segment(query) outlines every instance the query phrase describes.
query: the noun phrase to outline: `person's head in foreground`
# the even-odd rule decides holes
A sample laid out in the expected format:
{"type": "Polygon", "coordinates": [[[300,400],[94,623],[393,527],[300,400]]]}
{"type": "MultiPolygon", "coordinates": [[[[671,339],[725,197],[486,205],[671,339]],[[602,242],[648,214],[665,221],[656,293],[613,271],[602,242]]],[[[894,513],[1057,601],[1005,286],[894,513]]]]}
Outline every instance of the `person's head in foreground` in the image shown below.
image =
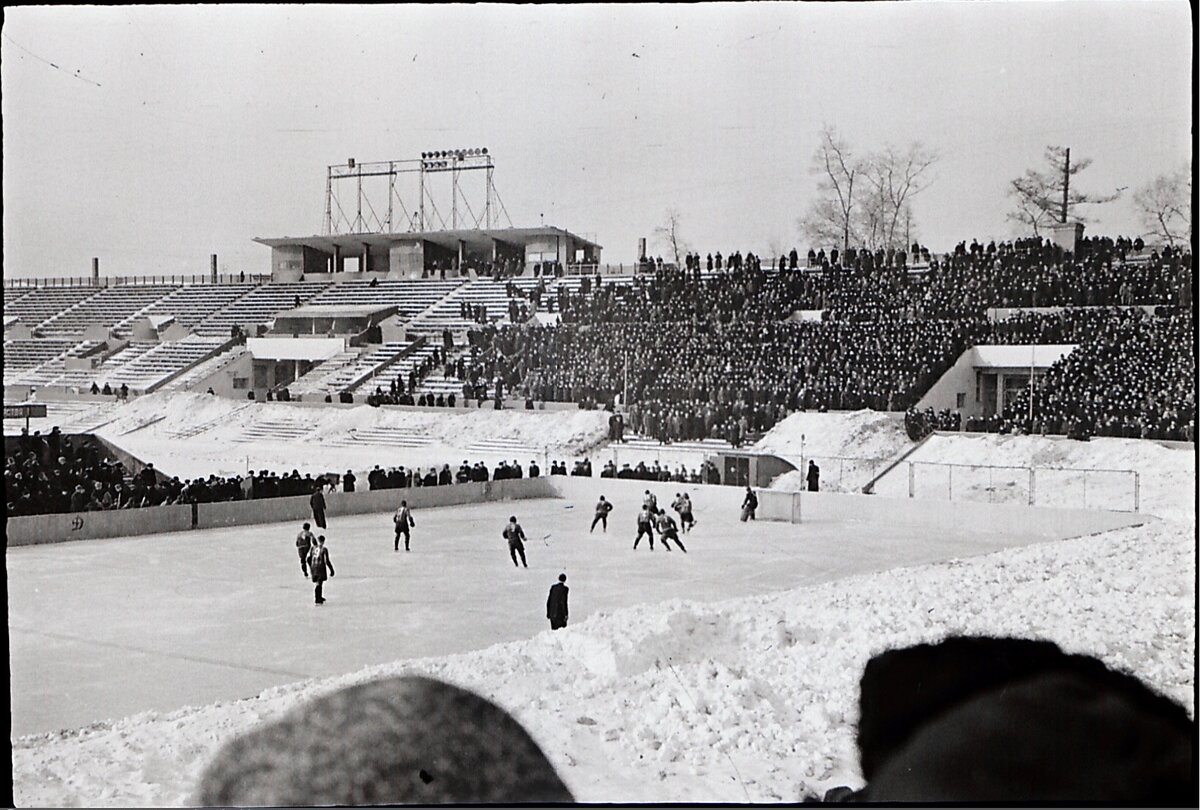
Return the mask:
{"type": "Polygon", "coordinates": [[[1152,691],[1134,676],[1112,670],[1093,656],[1066,654],[1052,642],[1011,638],[953,637],[940,642],[884,652],[869,660],[861,680],[858,744],[865,787],[853,798],[866,801],[907,802],[954,802],[1075,801],[1194,806],[1197,797],[1196,726],[1182,706],[1152,691]]]}
{"type": "Polygon", "coordinates": [[[420,676],[398,676],[345,688],[295,708],[280,719],[258,727],[223,746],[203,772],[193,801],[206,806],[287,806],[466,803],[528,803],[573,802],[573,798],[538,746],[516,720],[486,699],[449,684],[420,676]]]}

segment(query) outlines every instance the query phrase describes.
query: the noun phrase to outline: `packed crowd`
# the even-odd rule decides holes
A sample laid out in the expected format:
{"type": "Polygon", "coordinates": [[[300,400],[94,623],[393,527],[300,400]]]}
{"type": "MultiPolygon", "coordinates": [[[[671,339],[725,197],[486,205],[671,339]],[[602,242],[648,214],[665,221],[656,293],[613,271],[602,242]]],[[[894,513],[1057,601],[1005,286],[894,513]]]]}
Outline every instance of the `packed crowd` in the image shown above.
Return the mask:
{"type": "Polygon", "coordinates": [[[1138,309],[1109,311],[1106,319],[1094,319],[1076,349],[1051,367],[1033,394],[1032,420],[1028,390],[1022,391],[1006,409],[1003,431],[1076,435],[1082,439],[1090,435],[1195,441],[1196,397],[1196,331],[1190,310],[1179,310],[1162,317],[1151,316],[1138,309]]]}

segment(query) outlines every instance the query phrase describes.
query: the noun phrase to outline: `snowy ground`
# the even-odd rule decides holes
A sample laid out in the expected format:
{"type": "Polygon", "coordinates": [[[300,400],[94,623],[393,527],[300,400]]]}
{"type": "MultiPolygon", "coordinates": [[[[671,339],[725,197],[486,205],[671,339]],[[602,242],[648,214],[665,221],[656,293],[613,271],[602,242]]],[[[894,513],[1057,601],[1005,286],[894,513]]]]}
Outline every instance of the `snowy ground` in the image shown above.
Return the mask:
{"type": "MultiPolygon", "coordinates": [[[[157,712],[14,740],[13,771],[19,805],[179,805],[187,802],[195,776],[221,741],[320,692],[398,671],[425,672],[480,691],[511,711],[542,745],[579,801],[591,802],[793,801],[836,784],[859,784],[853,744],[858,679],[868,657],[879,650],[966,631],[1046,638],[1134,673],[1193,711],[1196,558],[1194,455],[1147,442],[1099,439],[1085,444],[1026,437],[932,438],[912,458],[955,463],[1137,469],[1141,475],[1142,512],[1162,516],[1141,527],[1029,546],[1019,537],[1001,538],[994,553],[951,537],[917,539],[853,527],[799,528],[761,522],[748,535],[727,516],[704,515],[687,557],[618,549],[629,515],[614,516],[610,539],[559,537],[530,543],[531,582],[515,579],[493,525],[477,532],[481,509],[492,522],[495,505],[430,511],[422,524],[446,551],[423,559],[419,582],[376,607],[366,596],[389,583],[387,566],[414,562],[377,554],[370,515],[338,540],[348,574],[331,582],[330,611],[316,614],[298,572],[274,585],[274,566],[293,566],[281,528],[247,527],[191,544],[202,533],[13,550],[8,553],[14,701],[45,705],[56,687],[52,677],[39,695],[22,663],[31,648],[51,657],[83,638],[119,645],[89,657],[65,653],[50,671],[91,668],[96,679],[127,677],[171,657],[171,620],[190,613],[201,620],[178,636],[209,651],[176,655],[170,662],[194,677],[169,676],[157,712]],[[434,651],[438,633],[426,629],[444,604],[415,605],[423,588],[442,595],[457,584],[460,570],[491,570],[497,556],[506,576],[480,585],[466,612],[490,641],[469,635],[460,646],[434,651]],[[506,588],[540,609],[545,589],[563,567],[572,585],[572,625],[557,633],[541,630],[540,610],[495,610],[495,596],[506,588]],[[297,650],[321,636],[313,622],[347,622],[332,638],[384,637],[374,658],[335,652],[310,656],[287,651],[288,616],[297,650]],[[138,588],[162,587],[178,593],[148,639],[142,597],[109,590],[128,580],[90,576],[98,558],[136,578],[138,588]],[[253,665],[274,685],[252,698],[183,709],[172,689],[213,689],[212,696],[254,694],[253,665]],[[70,611],[51,619],[40,600],[45,591],[76,594],[72,609],[112,637],[69,630],[70,611]],[[240,625],[237,644],[222,643],[219,629],[247,606],[256,619],[240,625]],[[217,577],[193,550],[210,548],[230,565],[217,577]],[[587,578],[622,583],[605,596],[587,578]],[[457,530],[469,527],[487,545],[478,549],[457,530]]],[[[796,414],[763,443],[788,457],[797,431],[805,433],[805,456],[894,454],[910,446],[899,425],[873,427],[870,414],[796,414]]],[[[545,524],[591,505],[546,501],[521,503],[521,515],[545,524]]],[[[543,440],[574,432],[567,421],[585,414],[532,414],[543,440]]],[[[150,426],[119,439],[129,450],[138,437],[165,454],[171,443],[150,426]]],[[[309,444],[280,446],[278,467],[302,466],[309,444]]],[[[58,698],[85,717],[90,698],[58,690],[58,698]]],[[[471,427],[478,442],[503,426],[480,421],[471,427]]],[[[138,710],[121,703],[94,718],[138,710]]]]}

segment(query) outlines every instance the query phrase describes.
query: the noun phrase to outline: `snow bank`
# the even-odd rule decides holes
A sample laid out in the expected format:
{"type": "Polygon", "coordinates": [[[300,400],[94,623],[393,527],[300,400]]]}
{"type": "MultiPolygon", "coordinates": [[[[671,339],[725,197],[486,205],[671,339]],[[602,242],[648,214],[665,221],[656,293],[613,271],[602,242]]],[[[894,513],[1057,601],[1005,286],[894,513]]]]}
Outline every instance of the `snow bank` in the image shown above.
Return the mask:
{"type": "Polygon", "coordinates": [[[531,455],[546,468],[550,458],[568,458],[586,454],[607,436],[607,414],[597,411],[494,411],[489,408],[422,411],[360,406],[351,408],[272,402],[246,402],[187,392],[141,396],[122,409],[117,419],[97,431],[102,436],[168,474],[183,477],[244,474],[249,469],[328,471],[352,469],[361,475],[374,466],[429,467],[480,459],[493,463],[501,458],[528,464],[531,455]],[[396,446],[400,440],[412,446],[396,446]]]}
{"type": "MultiPolygon", "coordinates": [[[[912,442],[905,433],[903,422],[894,415],[864,409],[859,411],[830,413],[804,412],[794,413],[779,423],[754,445],[754,449],[775,454],[800,467],[803,459],[805,468],[809,459],[815,460],[821,471],[821,487],[824,491],[857,492],[894,457],[911,448],[912,442]]],[[[804,469],[778,476],[771,484],[771,488],[792,491],[806,489],[804,469]]]]}
{"type": "MultiPolygon", "coordinates": [[[[1136,487],[1142,513],[1194,523],[1196,486],[1195,452],[1190,448],[1171,448],[1146,440],[1097,438],[1084,442],[1035,436],[969,435],[938,435],[933,436],[905,460],[915,464],[916,497],[945,498],[952,483],[955,499],[1028,502],[1029,478],[1027,470],[948,469],[935,464],[986,465],[994,467],[1035,468],[1035,498],[1037,505],[1133,510],[1136,487]]],[[[874,491],[880,496],[905,497],[908,493],[908,466],[904,462],[877,483],[874,491]]]]}
{"type": "Polygon", "coordinates": [[[838,784],[860,785],[853,740],[859,676],[869,656],[886,648],[940,639],[950,633],[991,633],[1046,638],[1073,652],[1096,654],[1110,665],[1134,673],[1193,712],[1196,553],[1190,526],[1158,520],[1148,526],[940,564],[897,569],[808,588],[711,604],[676,602],[598,614],[568,629],[463,655],[393,663],[322,681],[307,681],[265,691],[256,698],[160,714],[148,713],[75,731],[21,738],[14,742],[13,768],[18,805],[183,805],[208,757],[227,739],[316,695],[360,681],[407,671],[429,674],[479,691],[513,713],[540,743],[578,799],[585,802],[789,802],[838,784]]]}

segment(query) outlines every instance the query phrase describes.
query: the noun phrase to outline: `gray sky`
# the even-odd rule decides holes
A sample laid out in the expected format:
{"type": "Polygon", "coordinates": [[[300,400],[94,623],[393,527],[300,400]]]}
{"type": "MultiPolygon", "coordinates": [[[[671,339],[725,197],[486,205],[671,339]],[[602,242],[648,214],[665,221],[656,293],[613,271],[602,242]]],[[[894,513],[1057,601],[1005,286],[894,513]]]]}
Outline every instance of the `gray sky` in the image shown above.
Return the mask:
{"type": "Polygon", "coordinates": [[[804,247],[795,223],[816,190],[809,161],[823,123],[834,124],[860,152],[919,139],[942,154],[934,184],[914,201],[920,239],[937,251],[964,239],[1011,236],[1007,182],[1040,161],[1046,144],[1061,144],[1096,162],[1078,180],[1083,189],[1104,192],[1128,186],[1124,199],[1098,209],[1089,233],[1133,234],[1139,231],[1129,196],[1152,176],[1184,167],[1191,155],[1191,18],[1186,2],[758,3],[691,6],[409,6],[8,7],[1,41],[4,151],[4,273],[11,275],[86,275],[96,254],[105,274],[205,272],[214,251],[229,270],[267,271],[270,251],[249,241],[256,236],[309,235],[321,231],[327,163],[411,158],[428,149],[488,146],[497,163],[495,183],[515,226],[553,224],[595,237],[612,263],[633,260],[638,236],[650,237],[670,206],[681,211],[683,237],[701,252],[804,247]]]}

